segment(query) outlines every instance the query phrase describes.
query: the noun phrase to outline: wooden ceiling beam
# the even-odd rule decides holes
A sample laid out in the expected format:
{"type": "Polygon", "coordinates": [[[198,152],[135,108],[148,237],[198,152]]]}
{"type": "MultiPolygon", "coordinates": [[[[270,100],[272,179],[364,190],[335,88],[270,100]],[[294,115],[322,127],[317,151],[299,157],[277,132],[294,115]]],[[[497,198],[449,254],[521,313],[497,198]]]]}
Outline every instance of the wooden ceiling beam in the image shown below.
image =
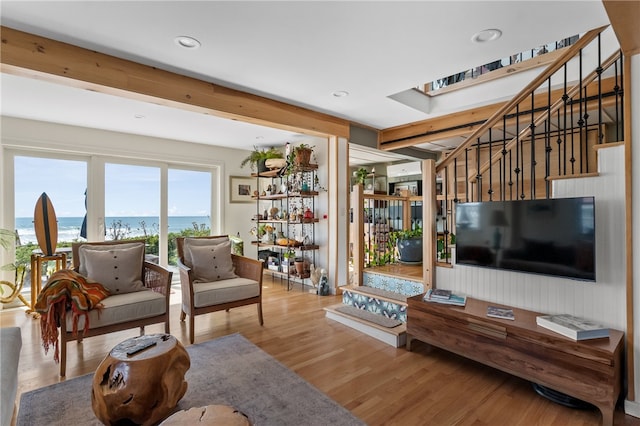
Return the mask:
{"type": "Polygon", "coordinates": [[[201,113],[285,130],[320,136],[332,135],[342,137],[349,137],[349,122],[339,118],[193,78],[126,60],[2,26],[0,30],[2,46],[0,58],[0,72],[34,78],[84,89],[201,113]]]}

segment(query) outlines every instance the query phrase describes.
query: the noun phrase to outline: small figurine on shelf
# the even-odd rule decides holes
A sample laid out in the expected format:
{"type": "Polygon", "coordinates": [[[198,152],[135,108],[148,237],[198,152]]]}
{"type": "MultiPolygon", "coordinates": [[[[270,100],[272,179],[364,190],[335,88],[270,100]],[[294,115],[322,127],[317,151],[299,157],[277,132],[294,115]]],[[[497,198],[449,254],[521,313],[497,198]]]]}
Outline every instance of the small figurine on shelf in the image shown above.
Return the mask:
{"type": "Polygon", "coordinates": [[[313,220],[314,216],[314,215],[310,208],[308,206],[304,213],[304,219],[307,221],[313,220]]]}
{"type": "Polygon", "coordinates": [[[325,269],[321,269],[321,275],[318,290],[318,294],[322,296],[326,296],[330,294],[330,290],[329,290],[327,273],[325,269]]]}

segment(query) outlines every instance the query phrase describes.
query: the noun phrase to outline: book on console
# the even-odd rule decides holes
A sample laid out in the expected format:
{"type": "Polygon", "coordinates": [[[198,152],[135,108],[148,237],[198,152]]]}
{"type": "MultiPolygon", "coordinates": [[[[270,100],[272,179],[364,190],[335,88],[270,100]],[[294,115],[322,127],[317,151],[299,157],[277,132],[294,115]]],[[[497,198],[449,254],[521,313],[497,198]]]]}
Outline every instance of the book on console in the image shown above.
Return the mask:
{"type": "Polygon", "coordinates": [[[609,329],[600,324],[591,321],[566,314],[560,314],[558,315],[546,315],[536,317],[536,323],[540,326],[575,340],[582,340],[609,337],[609,329]]]}
{"type": "Polygon", "coordinates": [[[490,317],[502,319],[515,320],[515,318],[513,310],[509,308],[498,307],[494,306],[487,306],[487,316],[490,317]]]}
{"type": "Polygon", "coordinates": [[[429,289],[423,298],[424,301],[436,303],[453,305],[460,306],[466,306],[466,296],[462,295],[457,295],[452,292],[448,299],[440,299],[432,297],[433,289],[429,289]]]}
{"type": "Polygon", "coordinates": [[[431,298],[434,299],[442,300],[446,300],[450,299],[452,293],[450,290],[440,289],[432,289],[431,294],[431,298]]]}

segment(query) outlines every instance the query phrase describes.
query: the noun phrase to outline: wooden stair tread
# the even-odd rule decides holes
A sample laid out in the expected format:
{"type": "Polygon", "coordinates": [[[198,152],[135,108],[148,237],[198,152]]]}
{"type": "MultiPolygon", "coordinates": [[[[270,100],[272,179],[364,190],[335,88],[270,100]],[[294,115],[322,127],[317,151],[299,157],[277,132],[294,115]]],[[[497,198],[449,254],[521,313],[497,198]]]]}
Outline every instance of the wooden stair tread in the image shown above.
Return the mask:
{"type": "Polygon", "coordinates": [[[407,305],[407,298],[412,296],[389,291],[372,287],[366,286],[345,286],[342,291],[350,291],[354,293],[362,294],[368,296],[374,296],[378,299],[383,300],[402,305],[407,305]]]}
{"type": "MultiPolygon", "coordinates": [[[[382,326],[374,322],[368,321],[365,319],[348,314],[337,310],[337,308],[348,307],[348,305],[340,304],[336,304],[324,308],[325,311],[347,318],[353,321],[358,322],[377,329],[386,333],[398,336],[406,333],[406,324],[402,323],[395,327],[390,327],[392,328],[382,326]]],[[[378,315],[369,312],[373,317],[378,315]]]]}

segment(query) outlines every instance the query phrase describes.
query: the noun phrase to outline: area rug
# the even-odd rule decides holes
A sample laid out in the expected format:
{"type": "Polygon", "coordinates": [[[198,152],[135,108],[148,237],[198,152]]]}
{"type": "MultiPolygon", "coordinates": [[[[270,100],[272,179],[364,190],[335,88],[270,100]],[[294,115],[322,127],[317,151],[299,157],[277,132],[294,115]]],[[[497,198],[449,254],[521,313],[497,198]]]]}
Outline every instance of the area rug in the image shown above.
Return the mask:
{"type": "MultiPolygon", "coordinates": [[[[191,366],[186,375],[188,390],[176,409],[181,410],[215,404],[233,406],[248,416],[253,425],[364,425],[364,423],[292,371],[239,334],[235,334],[187,347],[191,360],[191,366]]],[[[46,425],[100,425],[91,408],[91,390],[93,374],[89,374],[25,393],[21,396],[17,422],[19,426],[46,425]]]]}

